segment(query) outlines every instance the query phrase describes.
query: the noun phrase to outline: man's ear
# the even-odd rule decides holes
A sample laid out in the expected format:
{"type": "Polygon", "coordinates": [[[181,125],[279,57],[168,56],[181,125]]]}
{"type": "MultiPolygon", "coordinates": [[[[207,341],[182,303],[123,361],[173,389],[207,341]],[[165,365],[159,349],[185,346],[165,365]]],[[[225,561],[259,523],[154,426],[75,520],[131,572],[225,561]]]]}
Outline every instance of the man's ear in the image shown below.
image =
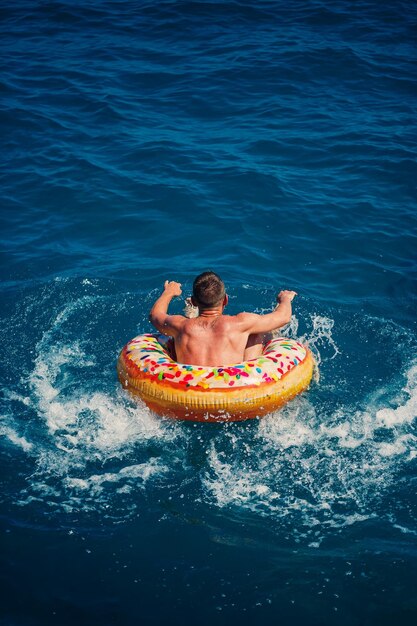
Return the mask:
{"type": "Polygon", "coordinates": [[[225,294],[223,301],[223,307],[226,307],[228,303],[229,299],[227,294],[225,294]]]}

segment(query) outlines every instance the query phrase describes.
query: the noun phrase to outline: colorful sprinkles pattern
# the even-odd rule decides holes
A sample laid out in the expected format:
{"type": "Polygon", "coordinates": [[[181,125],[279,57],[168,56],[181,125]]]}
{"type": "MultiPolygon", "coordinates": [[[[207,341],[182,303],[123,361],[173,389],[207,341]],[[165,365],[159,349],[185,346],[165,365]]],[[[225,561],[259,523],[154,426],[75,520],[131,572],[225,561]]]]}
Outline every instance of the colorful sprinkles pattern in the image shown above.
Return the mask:
{"type": "Polygon", "coordinates": [[[168,353],[170,338],[161,335],[143,334],[132,339],[123,350],[123,357],[127,370],[132,377],[144,375],[151,380],[160,381],[184,388],[191,387],[201,390],[227,389],[251,386],[255,386],[280,380],[283,376],[294,368],[305,359],[307,352],[306,348],[297,341],[281,337],[271,340],[266,346],[262,355],[258,358],[236,364],[220,367],[212,367],[183,364],[178,363],[171,358],[168,353]]]}

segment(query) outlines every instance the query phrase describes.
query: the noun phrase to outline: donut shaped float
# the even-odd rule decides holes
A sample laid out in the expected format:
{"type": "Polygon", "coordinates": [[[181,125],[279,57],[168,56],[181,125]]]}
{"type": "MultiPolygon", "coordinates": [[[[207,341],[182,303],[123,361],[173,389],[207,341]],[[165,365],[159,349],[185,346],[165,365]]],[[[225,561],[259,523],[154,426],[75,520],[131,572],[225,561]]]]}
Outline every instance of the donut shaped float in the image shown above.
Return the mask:
{"type": "Polygon", "coordinates": [[[215,422],[239,421],[262,416],[277,409],[308,387],[313,374],[314,360],[309,349],[297,341],[281,337],[271,340],[265,347],[261,356],[241,363],[218,367],[200,366],[178,363],[172,358],[173,340],[165,335],[143,334],[132,339],[123,349],[119,357],[117,368],[120,382],[129,391],[140,396],[147,406],[157,414],[182,420],[215,422]]]}

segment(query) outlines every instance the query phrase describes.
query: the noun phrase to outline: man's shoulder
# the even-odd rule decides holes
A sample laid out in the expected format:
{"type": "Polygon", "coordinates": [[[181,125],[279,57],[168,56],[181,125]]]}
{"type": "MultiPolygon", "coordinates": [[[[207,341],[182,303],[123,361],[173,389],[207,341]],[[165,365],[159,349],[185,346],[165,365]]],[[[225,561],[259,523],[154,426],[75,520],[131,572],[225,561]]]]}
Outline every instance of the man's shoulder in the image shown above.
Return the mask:
{"type": "Polygon", "coordinates": [[[238,313],[235,317],[237,321],[244,321],[252,318],[257,315],[256,314],[248,312],[243,312],[245,311],[238,313]]]}
{"type": "Polygon", "coordinates": [[[259,316],[257,314],[245,312],[241,312],[234,316],[230,316],[230,330],[234,329],[239,332],[245,332],[251,329],[256,320],[259,316]]]}
{"type": "Polygon", "coordinates": [[[166,321],[169,326],[177,328],[184,326],[185,322],[190,321],[185,317],[181,315],[168,315],[166,321]]]}
{"type": "Polygon", "coordinates": [[[222,316],[226,323],[228,323],[232,326],[238,326],[243,323],[247,322],[253,315],[252,313],[242,312],[239,313],[235,315],[226,316],[222,316]]]}

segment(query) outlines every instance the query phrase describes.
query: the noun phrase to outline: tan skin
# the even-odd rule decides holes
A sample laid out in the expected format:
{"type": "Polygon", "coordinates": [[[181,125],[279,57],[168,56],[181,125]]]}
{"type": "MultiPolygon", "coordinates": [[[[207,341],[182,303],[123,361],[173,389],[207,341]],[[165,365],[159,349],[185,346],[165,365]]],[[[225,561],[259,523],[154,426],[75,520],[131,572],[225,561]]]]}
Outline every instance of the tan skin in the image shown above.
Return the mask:
{"type": "MultiPolygon", "coordinates": [[[[164,286],[164,290],[151,309],[150,320],[157,330],[174,338],[178,363],[206,366],[219,366],[241,362],[258,356],[262,353],[264,335],[289,323],[292,313],[292,300],[297,294],[293,291],[283,290],[277,296],[278,304],[273,312],[263,315],[243,312],[233,316],[223,315],[223,311],[228,301],[227,295],[216,305],[209,308],[200,308],[198,317],[190,319],[180,315],[168,315],[168,308],[172,299],[182,294],[181,283],[166,280],[164,286]]],[[[193,306],[198,306],[197,302],[192,298],[193,306]]]]}

